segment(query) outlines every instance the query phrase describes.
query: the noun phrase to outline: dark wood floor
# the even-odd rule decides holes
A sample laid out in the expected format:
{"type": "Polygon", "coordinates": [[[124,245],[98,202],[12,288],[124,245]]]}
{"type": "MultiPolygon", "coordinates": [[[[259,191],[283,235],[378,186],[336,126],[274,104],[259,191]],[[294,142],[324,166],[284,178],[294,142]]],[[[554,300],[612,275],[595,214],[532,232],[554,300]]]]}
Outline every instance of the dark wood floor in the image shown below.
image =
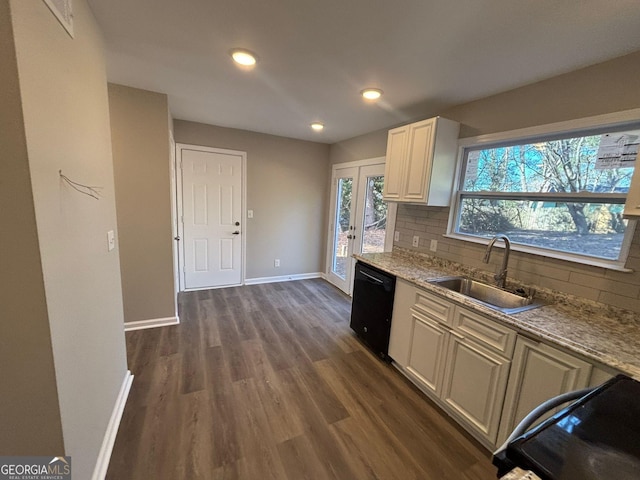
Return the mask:
{"type": "Polygon", "coordinates": [[[485,480],[496,479],[489,453],[473,441],[390,366],[380,361],[361,345],[349,328],[350,299],[321,279],[184,293],[180,300],[180,325],[126,333],[129,365],[135,377],[114,448],[107,478],[114,480],[141,479],[292,479],[382,479],[485,480]]]}

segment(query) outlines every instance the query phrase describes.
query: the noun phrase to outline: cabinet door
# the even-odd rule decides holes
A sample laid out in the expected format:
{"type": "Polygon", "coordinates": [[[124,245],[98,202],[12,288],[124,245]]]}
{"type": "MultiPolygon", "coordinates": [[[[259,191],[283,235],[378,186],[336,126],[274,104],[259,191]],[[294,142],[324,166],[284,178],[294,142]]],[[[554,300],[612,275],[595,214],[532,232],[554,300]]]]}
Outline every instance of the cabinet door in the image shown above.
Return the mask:
{"type": "Polygon", "coordinates": [[[383,194],[383,199],[387,201],[397,201],[401,200],[403,186],[409,126],[403,126],[389,131],[388,136],[385,166],[385,172],[383,194]]]}
{"type": "Polygon", "coordinates": [[[640,173],[637,173],[640,169],[635,169],[631,184],[627,196],[623,214],[625,217],[640,218],[640,173]]]}
{"type": "Polygon", "coordinates": [[[504,409],[501,421],[499,443],[503,442],[523,418],[532,410],[540,404],[553,397],[563,393],[584,388],[588,385],[592,367],[590,364],[571,355],[549,346],[525,338],[519,337],[516,343],[515,352],[507,389],[504,409]]]}
{"type": "Polygon", "coordinates": [[[400,366],[406,367],[408,363],[408,357],[411,345],[412,323],[412,316],[410,310],[414,302],[416,287],[401,279],[397,279],[394,300],[388,355],[400,366]]]}
{"type": "Polygon", "coordinates": [[[452,331],[450,336],[441,398],[468,428],[472,429],[495,445],[497,436],[500,418],[510,366],[510,360],[493,353],[452,331]]]}
{"type": "Polygon", "coordinates": [[[447,330],[439,324],[414,312],[412,315],[412,335],[407,370],[417,377],[424,386],[438,396],[440,392],[444,359],[446,352],[446,345],[449,334],[447,330]]]}
{"type": "Polygon", "coordinates": [[[436,118],[415,123],[410,125],[406,164],[405,169],[406,178],[403,184],[402,196],[402,200],[412,202],[426,202],[428,194],[433,154],[436,118]]]}

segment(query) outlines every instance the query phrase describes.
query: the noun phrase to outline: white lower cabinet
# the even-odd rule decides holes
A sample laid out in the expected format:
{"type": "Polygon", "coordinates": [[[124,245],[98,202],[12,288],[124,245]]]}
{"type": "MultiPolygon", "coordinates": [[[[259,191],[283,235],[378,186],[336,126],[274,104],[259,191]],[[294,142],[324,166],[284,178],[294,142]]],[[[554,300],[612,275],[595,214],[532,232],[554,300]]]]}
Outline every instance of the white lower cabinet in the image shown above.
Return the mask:
{"type": "Polygon", "coordinates": [[[443,383],[441,398],[448,407],[470,427],[493,444],[497,439],[501,411],[509,373],[510,360],[499,355],[464,337],[452,332],[450,338],[443,383]]]}
{"type": "Polygon", "coordinates": [[[407,376],[478,438],[488,445],[493,445],[497,437],[501,410],[509,371],[510,359],[516,335],[514,331],[490,319],[458,306],[446,299],[399,280],[396,285],[389,354],[407,376]]]}
{"type": "Polygon", "coordinates": [[[520,336],[517,340],[507,389],[498,442],[501,444],[528,413],[540,404],[547,400],[563,393],[584,388],[589,385],[592,368],[591,364],[553,347],[520,336]]]}
{"type": "Polygon", "coordinates": [[[394,361],[398,365],[404,368],[408,365],[408,357],[411,343],[412,321],[411,308],[415,301],[416,293],[417,288],[403,279],[397,279],[394,297],[394,302],[390,335],[388,354],[394,361]]]}
{"type": "MultiPolygon", "coordinates": [[[[541,403],[559,394],[585,387],[590,384],[592,368],[591,364],[557,348],[523,337],[500,322],[473,310],[459,305],[398,278],[392,321],[389,354],[403,373],[480,441],[491,449],[501,444],[525,415],[541,403]]],[[[616,372],[596,370],[594,382],[599,383],[616,372]]]]}
{"type": "Polygon", "coordinates": [[[443,369],[445,358],[447,342],[449,335],[447,328],[436,322],[414,312],[412,316],[412,326],[411,339],[407,369],[421,380],[427,389],[439,396],[441,390],[443,369]]]}

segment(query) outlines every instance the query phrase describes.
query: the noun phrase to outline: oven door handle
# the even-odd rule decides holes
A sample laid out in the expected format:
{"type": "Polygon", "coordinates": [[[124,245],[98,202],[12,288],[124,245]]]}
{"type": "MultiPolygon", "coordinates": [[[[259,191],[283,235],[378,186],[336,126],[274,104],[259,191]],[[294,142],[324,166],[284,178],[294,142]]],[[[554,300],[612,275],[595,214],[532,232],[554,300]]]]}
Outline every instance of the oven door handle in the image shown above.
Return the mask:
{"type": "Polygon", "coordinates": [[[577,400],[594,391],[598,387],[589,387],[580,390],[568,392],[549,399],[541,404],[533,410],[519,423],[511,434],[507,439],[494,453],[495,456],[506,449],[508,444],[513,440],[526,432],[537,419],[549,411],[559,406],[571,401],[577,400]]]}

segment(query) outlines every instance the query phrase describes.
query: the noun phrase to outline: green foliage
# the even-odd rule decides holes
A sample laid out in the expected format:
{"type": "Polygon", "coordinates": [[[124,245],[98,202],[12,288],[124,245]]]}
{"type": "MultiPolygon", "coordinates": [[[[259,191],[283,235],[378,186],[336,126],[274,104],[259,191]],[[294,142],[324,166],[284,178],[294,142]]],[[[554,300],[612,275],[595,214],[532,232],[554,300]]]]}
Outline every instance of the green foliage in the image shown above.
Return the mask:
{"type": "Polygon", "coordinates": [[[339,180],[338,187],[339,188],[338,195],[340,208],[339,215],[339,224],[342,232],[349,230],[352,193],[352,189],[353,179],[349,178],[344,178],[339,180]]]}

